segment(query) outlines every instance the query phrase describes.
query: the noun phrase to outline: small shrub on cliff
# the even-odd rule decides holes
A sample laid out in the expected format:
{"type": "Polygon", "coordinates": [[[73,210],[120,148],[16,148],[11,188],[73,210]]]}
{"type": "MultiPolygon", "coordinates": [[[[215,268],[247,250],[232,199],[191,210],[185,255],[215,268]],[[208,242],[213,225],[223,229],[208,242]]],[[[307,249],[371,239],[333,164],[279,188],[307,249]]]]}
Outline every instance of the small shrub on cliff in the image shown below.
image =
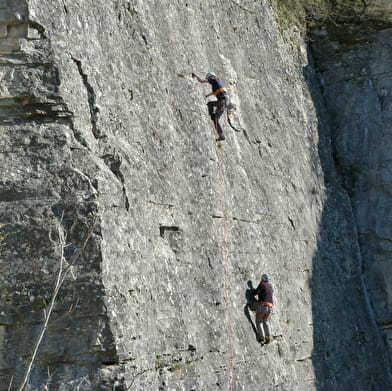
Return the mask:
{"type": "Polygon", "coordinates": [[[333,33],[337,31],[340,33],[345,32],[351,34],[356,34],[370,32],[392,27],[392,2],[389,0],[270,0],[275,3],[280,16],[284,18],[290,23],[294,23],[302,26],[310,32],[322,26],[327,26],[329,30],[333,33]]]}

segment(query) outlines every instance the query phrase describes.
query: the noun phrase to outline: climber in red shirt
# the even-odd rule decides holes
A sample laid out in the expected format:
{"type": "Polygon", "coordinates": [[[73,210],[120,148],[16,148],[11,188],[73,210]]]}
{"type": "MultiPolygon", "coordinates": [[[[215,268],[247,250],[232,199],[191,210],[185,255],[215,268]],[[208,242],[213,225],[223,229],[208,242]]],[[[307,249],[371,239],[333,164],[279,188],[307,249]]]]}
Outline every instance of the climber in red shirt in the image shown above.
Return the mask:
{"type": "Polygon", "coordinates": [[[209,115],[214,122],[216,130],[218,134],[217,142],[225,139],[222,129],[219,123],[219,119],[223,113],[225,109],[229,106],[230,102],[229,94],[222,81],[216,77],[215,73],[209,72],[204,79],[201,78],[194,73],[192,73],[192,77],[197,79],[198,82],[203,83],[210,83],[212,87],[212,92],[206,95],[206,98],[214,95],[218,99],[215,101],[211,101],[207,103],[209,115]],[[215,113],[214,111],[214,107],[216,107],[215,113]]]}

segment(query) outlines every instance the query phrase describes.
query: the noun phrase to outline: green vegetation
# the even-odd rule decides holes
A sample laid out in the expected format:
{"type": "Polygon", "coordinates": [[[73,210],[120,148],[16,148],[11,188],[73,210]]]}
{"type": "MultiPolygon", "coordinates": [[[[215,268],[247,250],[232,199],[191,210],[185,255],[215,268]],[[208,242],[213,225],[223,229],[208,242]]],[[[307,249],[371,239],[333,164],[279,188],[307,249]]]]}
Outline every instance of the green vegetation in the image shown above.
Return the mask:
{"type": "Polygon", "coordinates": [[[5,251],[4,249],[7,248],[7,237],[12,234],[14,234],[17,232],[6,232],[5,230],[1,229],[0,230],[0,255],[3,256],[5,251]]]}
{"type": "Polygon", "coordinates": [[[5,239],[6,241],[7,236],[11,235],[10,234],[10,232],[6,232],[5,230],[0,229],[0,243],[4,241],[5,239]]]}
{"type": "Polygon", "coordinates": [[[269,0],[275,3],[280,16],[290,24],[300,25],[311,34],[314,30],[324,26],[327,28],[329,34],[339,41],[348,35],[355,35],[377,31],[383,29],[392,27],[392,0],[269,0]]]}

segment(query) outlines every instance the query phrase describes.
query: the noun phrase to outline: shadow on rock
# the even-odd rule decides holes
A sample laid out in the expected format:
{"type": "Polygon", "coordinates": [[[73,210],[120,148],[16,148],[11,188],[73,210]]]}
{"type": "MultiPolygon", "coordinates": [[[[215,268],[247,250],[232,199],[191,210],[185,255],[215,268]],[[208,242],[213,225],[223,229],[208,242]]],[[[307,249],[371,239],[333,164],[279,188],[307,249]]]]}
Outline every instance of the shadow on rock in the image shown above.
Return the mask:
{"type": "MultiPolygon", "coordinates": [[[[366,308],[364,291],[361,282],[361,255],[359,250],[356,226],[349,199],[335,166],[331,137],[330,125],[336,133],[340,132],[333,120],[333,112],[328,112],[328,107],[320,90],[314,64],[310,63],[302,70],[316,111],[318,126],[318,139],[311,156],[316,175],[324,181],[323,208],[319,224],[317,246],[313,255],[313,267],[309,282],[312,295],[313,352],[311,357],[315,375],[314,383],[318,391],[368,390],[373,391],[391,388],[388,359],[384,348],[378,341],[376,327],[371,323],[372,316],[366,308]],[[322,172],[315,170],[321,164],[322,172]]],[[[328,88],[339,88],[335,85],[328,88]]],[[[308,52],[310,61],[313,59],[308,52]]]]}
{"type": "Polygon", "coordinates": [[[247,319],[251,325],[254,332],[257,338],[257,332],[256,327],[253,321],[251,316],[250,311],[254,312],[256,309],[257,298],[256,300],[254,293],[253,295],[252,293],[254,289],[253,286],[251,279],[247,282],[248,288],[245,293],[246,300],[246,304],[244,308],[244,313],[247,319]]]}

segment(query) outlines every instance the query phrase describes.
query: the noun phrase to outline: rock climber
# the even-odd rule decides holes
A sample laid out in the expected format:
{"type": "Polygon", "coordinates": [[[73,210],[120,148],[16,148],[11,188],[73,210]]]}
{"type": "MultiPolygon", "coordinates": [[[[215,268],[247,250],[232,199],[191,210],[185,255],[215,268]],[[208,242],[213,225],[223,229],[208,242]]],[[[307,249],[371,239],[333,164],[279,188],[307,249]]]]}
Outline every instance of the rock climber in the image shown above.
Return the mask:
{"type": "Polygon", "coordinates": [[[267,273],[268,274],[263,274],[260,282],[257,288],[252,290],[252,295],[258,295],[258,302],[255,307],[256,307],[256,322],[257,338],[259,342],[266,344],[272,342],[271,328],[269,322],[269,318],[272,313],[273,303],[273,288],[271,282],[271,276],[267,273]]]}
{"type": "Polygon", "coordinates": [[[206,95],[206,99],[207,98],[213,95],[218,99],[215,101],[211,101],[207,103],[209,115],[214,122],[216,130],[218,134],[217,142],[225,139],[222,129],[219,123],[219,119],[229,105],[230,101],[229,94],[222,81],[212,72],[208,72],[205,77],[205,79],[201,78],[194,73],[192,73],[192,77],[197,79],[198,82],[203,83],[210,83],[212,87],[212,92],[206,95]],[[214,107],[217,109],[214,112],[214,107]]]}

